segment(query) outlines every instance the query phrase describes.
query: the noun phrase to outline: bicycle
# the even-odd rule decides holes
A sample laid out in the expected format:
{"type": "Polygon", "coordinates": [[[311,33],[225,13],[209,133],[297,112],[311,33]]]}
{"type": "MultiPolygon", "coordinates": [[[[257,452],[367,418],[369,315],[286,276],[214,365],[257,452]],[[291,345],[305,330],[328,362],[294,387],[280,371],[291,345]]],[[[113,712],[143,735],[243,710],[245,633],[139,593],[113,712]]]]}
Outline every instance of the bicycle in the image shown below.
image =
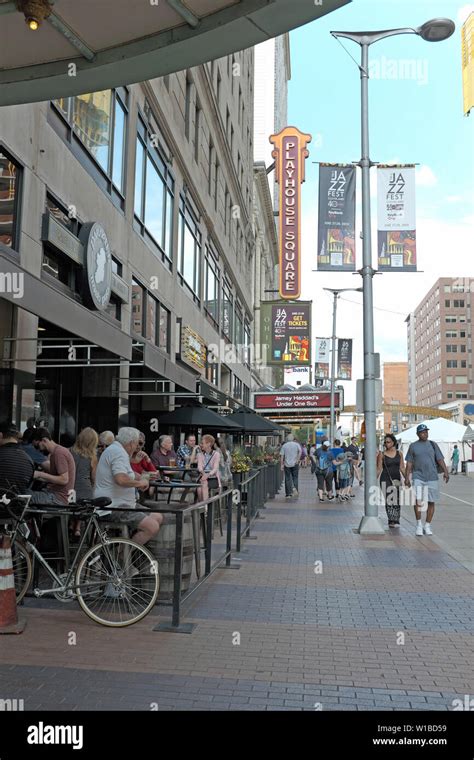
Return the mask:
{"type": "Polygon", "coordinates": [[[38,598],[51,594],[61,602],[77,601],[85,613],[97,623],[111,627],[123,627],[134,624],[146,616],[155,604],[159,589],[158,563],[148,549],[127,538],[109,538],[106,529],[102,527],[98,518],[105,516],[103,511],[111,502],[108,498],[84,499],[65,508],[29,508],[30,496],[14,495],[10,500],[4,495],[0,501],[0,506],[8,515],[7,521],[13,523],[13,528],[6,531],[11,540],[13,565],[17,603],[21,602],[32,582],[32,554],[53,580],[53,587],[45,589],[34,588],[33,593],[38,598]],[[71,516],[86,520],[86,525],[68,571],[58,575],[29,538],[31,532],[25,517],[26,513],[33,516],[33,528],[37,531],[35,515],[42,514],[71,516]],[[82,549],[89,535],[95,536],[97,541],[83,553],[82,549]],[[20,507],[20,515],[14,513],[15,506],[20,507]]]}

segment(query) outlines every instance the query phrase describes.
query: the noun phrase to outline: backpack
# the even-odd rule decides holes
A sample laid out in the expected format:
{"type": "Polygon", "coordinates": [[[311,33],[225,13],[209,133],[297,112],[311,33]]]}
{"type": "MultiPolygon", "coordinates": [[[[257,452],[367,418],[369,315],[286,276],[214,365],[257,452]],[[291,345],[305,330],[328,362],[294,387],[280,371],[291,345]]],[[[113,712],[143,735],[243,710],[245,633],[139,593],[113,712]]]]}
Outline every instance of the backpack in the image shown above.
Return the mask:
{"type": "Polygon", "coordinates": [[[320,473],[325,473],[329,470],[331,463],[328,456],[327,457],[327,452],[322,452],[317,459],[317,463],[316,472],[320,473]]]}

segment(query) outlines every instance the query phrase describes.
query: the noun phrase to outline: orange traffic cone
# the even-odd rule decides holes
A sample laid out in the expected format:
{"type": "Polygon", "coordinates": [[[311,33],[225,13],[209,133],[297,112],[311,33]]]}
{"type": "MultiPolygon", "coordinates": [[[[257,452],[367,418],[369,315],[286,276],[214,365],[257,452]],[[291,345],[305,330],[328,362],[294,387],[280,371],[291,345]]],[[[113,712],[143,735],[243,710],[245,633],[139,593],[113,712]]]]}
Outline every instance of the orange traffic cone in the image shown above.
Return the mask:
{"type": "Polygon", "coordinates": [[[10,538],[4,535],[0,537],[0,634],[17,634],[23,632],[26,624],[26,620],[19,620],[17,614],[16,596],[15,589],[12,559],[10,538]]]}

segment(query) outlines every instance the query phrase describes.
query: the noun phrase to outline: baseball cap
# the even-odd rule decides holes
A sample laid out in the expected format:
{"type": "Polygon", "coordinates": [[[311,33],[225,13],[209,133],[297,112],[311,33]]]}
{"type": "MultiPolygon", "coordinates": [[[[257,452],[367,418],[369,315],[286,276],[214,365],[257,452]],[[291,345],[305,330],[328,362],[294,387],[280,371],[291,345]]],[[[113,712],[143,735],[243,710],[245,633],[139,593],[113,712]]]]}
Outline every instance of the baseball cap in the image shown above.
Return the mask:
{"type": "Polygon", "coordinates": [[[321,445],[324,446],[329,447],[330,445],[330,444],[329,440],[324,440],[321,445]]]}
{"type": "Polygon", "coordinates": [[[429,430],[429,429],[426,424],[419,424],[416,429],[416,433],[417,433],[429,430]]]}

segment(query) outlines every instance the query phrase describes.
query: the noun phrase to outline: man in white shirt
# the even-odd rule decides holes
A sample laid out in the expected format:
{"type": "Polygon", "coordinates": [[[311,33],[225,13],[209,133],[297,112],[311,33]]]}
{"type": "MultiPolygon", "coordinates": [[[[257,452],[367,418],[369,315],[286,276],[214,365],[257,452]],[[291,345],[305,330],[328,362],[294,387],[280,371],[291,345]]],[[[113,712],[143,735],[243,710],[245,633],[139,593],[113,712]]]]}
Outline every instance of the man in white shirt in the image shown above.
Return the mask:
{"type": "Polygon", "coordinates": [[[285,489],[286,499],[291,499],[293,496],[298,498],[298,484],[299,464],[302,449],[299,443],[294,440],[294,435],[289,433],[286,443],[281,447],[280,452],[281,469],[285,475],[285,489]]]}
{"type": "Polygon", "coordinates": [[[156,513],[147,513],[136,510],[136,489],[145,490],[149,489],[149,481],[136,474],[131,467],[130,458],[138,448],[140,433],[136,428],[124,427],[119,430],[115,442],[108,446],[101,455],[97,468],[94,498],[106,496],[112,500],[111,506],[114,510],[111,515],[107,517],[108,521],[127,525],[134,533],[133,540],[142,545],[146,543],[157,534],[164,519],[162,514],[156,513]],[[126,508],[126,512],[119,511],[120,507],[126,508]]]}

